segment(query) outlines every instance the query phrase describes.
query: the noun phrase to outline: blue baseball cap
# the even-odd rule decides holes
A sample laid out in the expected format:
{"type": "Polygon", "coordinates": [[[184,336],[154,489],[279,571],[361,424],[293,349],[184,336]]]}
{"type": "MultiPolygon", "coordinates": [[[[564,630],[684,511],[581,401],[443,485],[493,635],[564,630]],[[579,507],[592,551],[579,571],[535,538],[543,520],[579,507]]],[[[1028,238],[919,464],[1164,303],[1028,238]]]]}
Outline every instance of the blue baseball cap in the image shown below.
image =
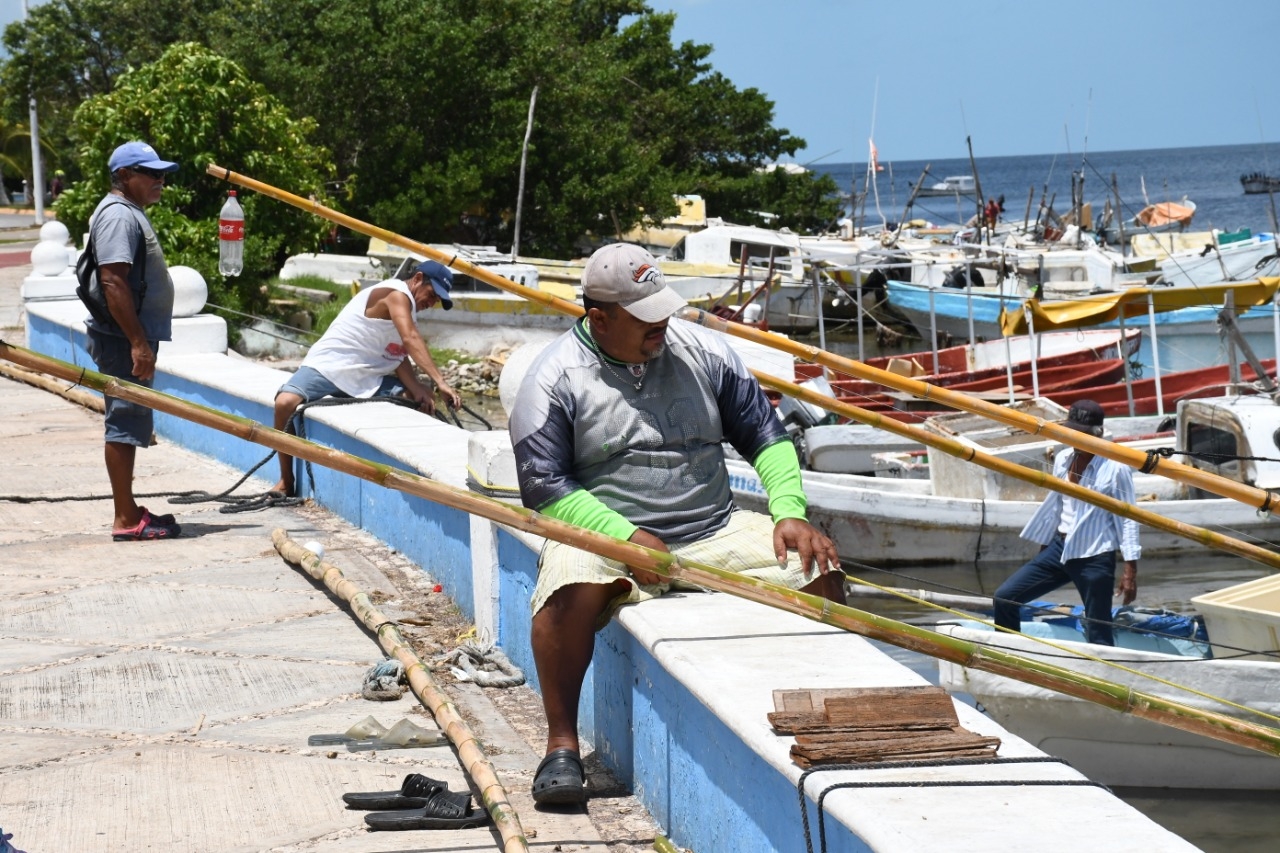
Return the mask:
{"type": "Polygon", "coordinates": [[[452,271],[446,266],[436,261],[428,260],[423,262],[415,269],[415,273],[421,273],[427,281],[431,283],[433,289],[439,298],[444,310],[450,310],[453,304],[450,295],[453,279],[452,271]]]}
{"type": "Polygon", "coordinates": [[[110,156],[108,164],[109,172],[113,173],[119,169],[137,166],[168,172],[176,171],[179,167],[178,163],[162,160],[152,146],[142,141],[131,141],[118,146],[110,156]]]}

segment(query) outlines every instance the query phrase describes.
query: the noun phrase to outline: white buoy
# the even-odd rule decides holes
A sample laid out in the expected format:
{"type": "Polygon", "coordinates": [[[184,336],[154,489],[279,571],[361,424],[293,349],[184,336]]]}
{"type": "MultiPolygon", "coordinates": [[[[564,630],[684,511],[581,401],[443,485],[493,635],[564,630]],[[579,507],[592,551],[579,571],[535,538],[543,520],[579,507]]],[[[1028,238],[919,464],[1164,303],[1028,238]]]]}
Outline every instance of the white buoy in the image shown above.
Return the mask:
{"type": "Polygon", "coordinates": [[[323,559],[325,551],[324,547],[319,542],[312,540],[305,543],[303,546],[306,550],[310,551],[315,554],[318,559],[323,559]]]}

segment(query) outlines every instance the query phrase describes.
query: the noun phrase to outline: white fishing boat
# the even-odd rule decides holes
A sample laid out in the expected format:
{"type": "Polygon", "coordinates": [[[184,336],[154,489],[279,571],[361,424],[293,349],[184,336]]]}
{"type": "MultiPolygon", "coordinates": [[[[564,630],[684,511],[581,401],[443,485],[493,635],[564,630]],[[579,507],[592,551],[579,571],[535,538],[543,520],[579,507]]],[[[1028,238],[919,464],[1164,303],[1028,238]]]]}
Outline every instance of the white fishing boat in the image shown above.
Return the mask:
{"type": "Polygon", "coordinates": [[[1115,218],[1104,222],[1098,230],[1109,245],[1121,245],[1137,234],[1158,234],[1174,231],[1185,231],[1194,215],[1198,205],[1185,196],[1178,202],[1169,201],[1149,204],[1131,218],[1119,224],[1115,218]]]}
{"type": "Polygon", "coordinates": [[[1196,286],[1221,282],[1244,281],[1280,274],[1280,260],[1274,235],[1267,233],[1254,235],[1247,232],[1237,239],[1225,240],[1220,232],[1213,232],[1208,241],[1189,251],[1171,253],[1159,262],[1160,283],[1173,286],[1196,286]]]}
{"type": "Polygon", "coordinates": [[[975,178],[971,174],[961,176],[948,176],[939,181],[919,188],[915,193],[916,197],[973,196],[977,191],[975,178]]]}
{"type": "MultiPolygon", "coordinates": [[[[1035,549],[1018,535],[1045,496],[1044,490],[937,451],[929,451],[930,479],[902,479],[806,471],[802,474],[810,521],[832,538],[841,557],[882,567],[911,567],[996,562],[1023,562],[1035,549]]],[[[1175,450],[1212,450],[1232,457],[1218,466],[1196,461],[1197,466],[1260,488],[1280,489],[1280,462],[1268,461],[1275,457],[1273,435],[1280,426],[1280,408],[1265,395],[1182,401],[1179,405],[1175,450]]],[[[1145,509],[1174,520],[1260,542],[1280,544],[1280,525],[1242,502],[1212,496],[1156,475],[1135,473],[1135,489],[1145,509]]],[[[978,416],[960,413],[931,418],[924,426],[991,455],[1045,472],[1051,471],[1053,454],[1061,445],[1011,428],[977,432],[978,416]]],[[[765,492],[756,473],[747,462],[731,460],[729,470],[735,501],[744,508],[766,510],[765,492]]],[[[1143,558],[1174,557],[1204,546],[1163,530],[1143,529],[1143,558]]],[[[1146,439],[1139,450],[1167,446],[1167,439],[1146,439]]],[[[1057,414],[1045,420],[1065,420],[1066,408],[1044,401],[1057,414]]]]}
{"type": "Polygon", "coordinates": [[[798,236],[786,229],[778,230],[724,223],[718,220],[710,220],[707,228],[687,234],[657,259],[670,285],[685,298],[736,305],[749,299],[759,290],[754,301],[763,306],[763,316],[771,330],[802,335],[817,328],[818,303],[815,297],[815,287],[806,274],[805,254],[798,236]]]}
{"type": "MultiPolygon", "coordinates": [[[[1065,760],[1095,781],[1116,786],[1215,789],[1280,790],[1280,761],[1276,757],[1153,722],[1032,685],[945,661],[939,661],[940,684],[950,692],[968,694],[978,701],[987,714],[1040,749],[1065,760]]],[[[937,627],[940,633],[1116,683],[1172,701],[1274,727],[1280,711],[1280,694],[1274,689],[1280,677],[1280,660],[1206,659],[1201,645],[1186,641],[1164,641],[1123,628],[1115,629],[1116,647],[1088,644],[1076,628],[1035,621],[1023,623],[1023,635],[1003,634],[975,621],[937,627]],[[1149,650],[1157,642],[1165,651],[1149,650]],[[1052,646],[1034,638],[1052,641],[1052,646]]],[[[1216,654],[1223,659],[1238,654],[1237,649],[1218,646],[1216,654]]],[[[1209,623],[1208,640],[1215,643],[1214,625],[1209,623]]]]}

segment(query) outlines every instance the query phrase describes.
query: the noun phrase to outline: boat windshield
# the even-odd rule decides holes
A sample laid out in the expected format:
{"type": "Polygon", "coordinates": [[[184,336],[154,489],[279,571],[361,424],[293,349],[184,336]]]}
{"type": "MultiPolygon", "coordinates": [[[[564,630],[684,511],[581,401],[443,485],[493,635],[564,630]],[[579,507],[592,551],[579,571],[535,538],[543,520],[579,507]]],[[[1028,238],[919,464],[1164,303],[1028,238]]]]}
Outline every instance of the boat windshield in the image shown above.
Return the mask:
{"type": "Polygon", "coordinates": [[[784,246],[773,246],[748,242],[740,240],[731,240],[730,245],[730,253],[734,263],[741,263],[744,258],[749,266],[758,267],[763,267],[767,265],[771,250],[773,252],[775,268],[786,270],[791,268],[790,251],[784,246]]]}

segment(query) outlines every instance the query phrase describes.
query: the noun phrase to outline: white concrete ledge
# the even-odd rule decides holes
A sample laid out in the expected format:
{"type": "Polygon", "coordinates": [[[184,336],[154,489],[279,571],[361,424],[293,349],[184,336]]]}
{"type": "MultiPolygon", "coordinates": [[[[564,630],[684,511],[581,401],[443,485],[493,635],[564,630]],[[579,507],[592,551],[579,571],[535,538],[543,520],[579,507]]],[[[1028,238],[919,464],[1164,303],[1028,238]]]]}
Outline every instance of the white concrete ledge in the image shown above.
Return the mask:
{"type": "MultiPolygon", "coordinates": [[[[831,784],[848,782],[885,784],[833,792],[825,800],[829,837],[837,820],[872,850],[940,850],[985,853],[1008,846],[1009,838],[1035,839],[1036,850],[1131,850],[1191,851],[1197,848],[1159,826],[1100,787],[1081,784],[1086,778],[1064,763],[967,764],[959,766],[818,772],[805,783],[811,799],[831,784]]],[[[928,683],[858,636],[762,605],[720,593],[680,593],[622,609],[617,620],[687,692],[738,737],[748,753],[758,756],[786,780],[793,793],[802,771],[789,757],[793,738],[776,734],[768,722],[773,690],[911,686],[928,683]]],[[[1000,758],[1044,758],[1044,754],[967,704],[954,702],[962,726],[976,733],[1001,738],[1000,758]]],[[[766,781],[746,764],[720,784],[761,785],[766,781]]],[[[636,766],[637,787],[654,770],[636,766]]],[[[777,803],[777,809],[799,811],[795,799],[777,803]]],[[[816,834],[816,817],[811,801],[809,818],[816,834]]],[[[737,760],[730,750],[723,751],[726,763],[737,760]]]]}
{"type": "MultiPolygon", "coordinates": [[[[192,317],[174,318],[171,341],[162,343],[158,360],[170,356],[204,353],[226,354],[228,343],[226,321],[210,313],[192,317]]],[[[85,334],[84,321],[88,314],[85,307],[74,294],[74,283],[71,298],[48,301],[29,301],[23,305],[29,315],[39,317],[67,328],[80,334],[85,334]]]]}

